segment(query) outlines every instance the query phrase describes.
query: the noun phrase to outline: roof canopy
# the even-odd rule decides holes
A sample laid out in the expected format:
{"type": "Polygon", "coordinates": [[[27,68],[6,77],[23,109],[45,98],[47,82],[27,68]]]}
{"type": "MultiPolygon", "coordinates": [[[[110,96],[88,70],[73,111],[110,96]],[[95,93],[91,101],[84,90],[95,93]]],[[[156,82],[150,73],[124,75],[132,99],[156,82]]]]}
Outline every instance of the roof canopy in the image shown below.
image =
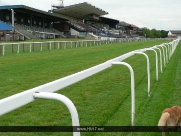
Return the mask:
{"type": "Polygon", "coordinates": [[[3,6],[0,6],[0,10],[7,10],[14,9],[16,13],[16,11],[18,11],[34,15],[40,16],[43,17],[41,16],[55,20],[59,20],[66,21],[67,19],[62,18],[57,15],[44,11],[30,7],[23,5],[7,5],[3,6]]]}
{"type": "Polygon", "coordinates": [[[95,14],[100,16],[108,14],[109,13],[105,11],[86,2],[78,4],[77,4],[61,8],[54,10],[55,13],[64,14],[62,15],[70,16],[75,18],[84,19],[88,16],[87,15],[91,14],[95,14]]]}
{"type": "Polygon", "coordinates": [[[120,20],[119,25],[124,26],[124,27],[131,26],[131,25],[123,21],[121,21],[120,20]]]}
{"type": "Polygon", "coordinates": [[[119,22],[119,20],[114,19],[106,17],[100,17],[101,19],[101,21],[108,23],[113,23],[118,24],[119,22]]]}
{"type": "Polygon", "coordinates": [[[173,34],[181,34],[181,30],[171,30],[169,31],[173,34]]]}
{"type": "Polygon", "coordinates": [[[132,28],[139,28],[139,27],[133,24],[130,24],[132,28]]]}

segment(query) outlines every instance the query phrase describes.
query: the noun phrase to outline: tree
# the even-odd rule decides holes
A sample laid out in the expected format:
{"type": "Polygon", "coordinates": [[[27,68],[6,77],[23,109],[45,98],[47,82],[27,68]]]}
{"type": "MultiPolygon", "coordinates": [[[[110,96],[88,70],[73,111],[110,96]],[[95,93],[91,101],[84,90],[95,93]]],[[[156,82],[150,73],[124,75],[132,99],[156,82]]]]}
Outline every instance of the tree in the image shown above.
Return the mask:
{"type": "Polygon", "coordinates": [[[143,29],[142,27],[143,35],[144,36],[146,36],[146,38],[153,38],[152,32],[147,28],[145,26],[143,29]]]}
{"type": "Polygon", "coordinates": [[[153,35],[153,38],[160,38],[161,36],[161,32],[159,30],[153,29],[151,31],[153,35]]]}
{"type": "Polygon", "coordinates": [[[161,31],[159,30],[153,29],[151,30],[145,27],[143,28],[142,29],[142,34],[140,35],[145,36],[146,34],[146,38],[166,38],[168,34],[168,31],[162,30],[161,31]]]}
{"type": "Polygon", "coordinates": [[[168,31],[162,30],[161,29],[161,33],[162,37],[161,35],[162,38],[167,38],[168,36],[168,31]]]}

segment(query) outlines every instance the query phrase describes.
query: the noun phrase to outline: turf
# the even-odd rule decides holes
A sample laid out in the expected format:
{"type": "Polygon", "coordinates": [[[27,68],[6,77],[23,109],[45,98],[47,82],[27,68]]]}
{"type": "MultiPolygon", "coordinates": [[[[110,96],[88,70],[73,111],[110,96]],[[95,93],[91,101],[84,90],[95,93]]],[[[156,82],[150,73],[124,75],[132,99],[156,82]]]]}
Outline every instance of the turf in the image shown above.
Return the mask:
{"type": "MultiPolygon", "coordinates": [[[[101,63],[133,50],[152,46],[168,41],[149,41],[147,42],[141,42],[119,43],[110,44],[91,47],[83,47],[71,49],[53,50],[49,51],[15,54],[9,54],[5,56],[0,56],[0,78],[1,84],[0,88],[1,92],[1,99],[6,97],[57,79],[85,69],[101,63]]],[[[97,74],[57,92],[65,95],[73,101],[78,111],[81,126],[131,126],[131,115],[130,111],[131,107],[130,90],[130,78],[128,69],[123,66],[114,66],[97,74]]],[[[170,61],[164,69],[162,75],[159,71],[159,81],[155,81],[155,60],[154,52],[148,51],[147,53],[150,59],[151,77],[151,97],[147,97],[147,85],[146,64],[146,60],[144,56],[138,55],[132,56],[124,61],[127,62],[133,67],[135,73],[136,113],[136,125],[141,126],[156,126],[161,113],[164,108],[174,105],[179,105],[180,80],[181,81],[180,75],[181,73],[180,67],[181,55],[181,46],[178,46],[170,61]]],[[[48,100],[38,100],[25,106],[0,117],[0,126],[31,126],[35,125],[40,126],[71,126],[71,122],[70,115],[66,107],[58,101],[48,100]]],[[[143,135],[160,135],[160,133],[104,133],[104,132],[81,133],[82,136],[106,136],[143,135]]],[[[40,136],[51,135],[55,136],[62,135],[72,135],[72,133],[1,133],[1,135],[17,135],[40,136]]],[[[178,133],[172,133],[175,135],[178,133]]]]}

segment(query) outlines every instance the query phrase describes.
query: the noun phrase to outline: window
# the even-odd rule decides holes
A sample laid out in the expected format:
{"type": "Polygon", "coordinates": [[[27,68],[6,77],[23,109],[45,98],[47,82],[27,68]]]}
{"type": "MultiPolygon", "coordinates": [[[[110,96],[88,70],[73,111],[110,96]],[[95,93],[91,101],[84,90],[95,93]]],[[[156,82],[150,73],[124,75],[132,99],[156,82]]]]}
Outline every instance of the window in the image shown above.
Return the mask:
{"type": "Polygon", "coordinates": [[[22,17],[21,22],[24,22],[24,19],[22,17]]]}
{"type": "Polygon", "coordinates": [[[34,21],[34,24],[36,24],[36,21],[34,21]]]}
{"type": "Polygon", "coordinates": [[[39,25],[41,25],[41,22],[39,22],[39,25]]]}
{"type": "Polygon", "coordinates": [[[14,17],[14,21],[17,21],[17,19],[18,18],[14,17]]]}

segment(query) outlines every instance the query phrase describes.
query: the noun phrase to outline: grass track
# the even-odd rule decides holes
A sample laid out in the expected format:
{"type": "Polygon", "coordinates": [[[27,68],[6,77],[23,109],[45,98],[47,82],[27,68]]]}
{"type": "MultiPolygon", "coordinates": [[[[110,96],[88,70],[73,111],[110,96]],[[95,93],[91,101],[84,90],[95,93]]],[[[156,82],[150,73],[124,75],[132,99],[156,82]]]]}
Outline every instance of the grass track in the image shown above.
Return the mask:
{"type": "MultiPolygon", "coordinates": [[[[98,47],[82,48],[62,50],[57,51],[57,50],[38,53],[39,52],[10,55],[4,57],[0,57],[1,62],[0,72],[1,88],[1,98],[26,90],[39,85],[79,71],[90,67],[133,50],[152,46],[161,43],[161,41],[157,41],[153,42],[139,42],[119,44],[105,45],[105,47],[98,47]]],[[[80,122],[81,126],[115,126],[130,125],[130,82],[129,71],[123,66],[114,66],[67,88],[63,89],[57,92],[68,96],[73,101],[78,110],[80,122]]],[[[180,67],[181,57],[181,48],[179,45],[175,53],[172,57],[167,66],[163,71],[163,75],[159,73],[159,81],[155,82],[155,64],[154,55],[151,51],[147,53],[149,55],[151,64],[151,97],[147,98],[147,91],[146,60],[144,56],[136,55],[126,60],[126,62],[130,63],[135,71],[136,103],[136,125],[147,126],[153,126],[157,124],[161,112],[165,107],[169,107],[173,105],[179,105],[179,91],[181,87],[179,83],[181,79],[176,73],[181,74],[180,67]]],[[[70,116],[65,106],[59,102],[50,100],[38,100],[12,112],[0,117],[0,125],[67,125],[71,125],[71,121],[70,116]]],[[[140,135],[161,135],[157,133],[82,133],[83,136],[101,136],[105,135],[109,136],[140,135]]],[[[32,136],[37,135],[43,136],[50,135],[57,136],[61,134],[59,133],[18,133],[18,135],[25,135],[32,136]]],[[[4,133],[3,135],[17,135],[17,133],[4,133]]],[[[63,135],[72,135],[72,133],[61,133],[63,135]]]]}

